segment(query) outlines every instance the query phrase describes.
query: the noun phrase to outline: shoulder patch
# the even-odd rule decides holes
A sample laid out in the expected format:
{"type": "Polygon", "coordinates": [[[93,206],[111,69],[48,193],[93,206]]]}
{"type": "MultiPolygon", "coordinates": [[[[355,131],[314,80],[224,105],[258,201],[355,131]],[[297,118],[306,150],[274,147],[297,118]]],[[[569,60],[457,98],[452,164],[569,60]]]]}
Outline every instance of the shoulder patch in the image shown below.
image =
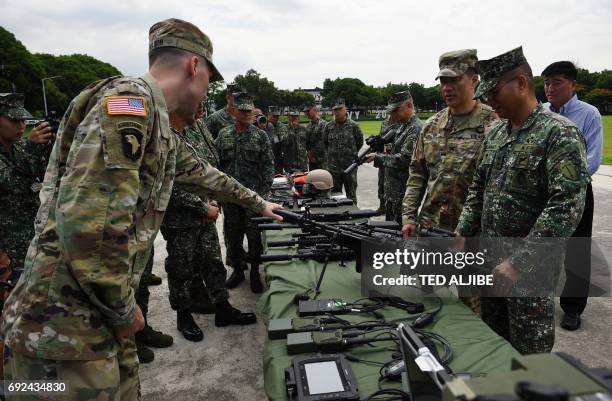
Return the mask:
{"type": "Polygon", "coordinates": [[[145,117],[147,116],[146,103],[146,98],[137,96],[108,96],[106,99],[106,111],[108,115],[128,115],[145,117]]]}
{"type": "Polygon", "coordinates": [[[134,160],[139,160],[142,154],[143,131],[144,127],[140,124],[135,122],[131,122],[121,122],[117,124],[117,131],[121,137],[122,146],[124,155],[129,159],[134,160]]]}
{"type": "Polygon", "coordinates": [[[560,167],[561,174],[566,178],[572,181],[576,181],[578,178],[578,173],[575,166],[571,162],[567,161],[562,161],[560,167]]]}

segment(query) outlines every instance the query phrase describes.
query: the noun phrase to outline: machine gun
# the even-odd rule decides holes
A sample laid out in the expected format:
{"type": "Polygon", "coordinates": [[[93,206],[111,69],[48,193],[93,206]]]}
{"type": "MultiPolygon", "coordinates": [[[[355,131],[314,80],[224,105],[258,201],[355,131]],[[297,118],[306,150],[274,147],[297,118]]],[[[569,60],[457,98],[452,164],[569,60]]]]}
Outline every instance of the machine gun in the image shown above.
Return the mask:
{"type": "Polygon", "coordinates": [[[373,152],[382,152],[384,149],[384,145],[393,141],[397,132],[397,129],[392,129],[387,132],[383,135],[370,136],[365,142],[369,146],[359,151],[354,160],[343,172],[344,176],[345,175],[351,174],[352,171],[360,165],[364,163],[368,154],[373,152]]]}
{"type": "MultiPolygon", "coordinates": [[[[333,213],[311,213],[308,207],[305,211],[295,211],[295,213],[303,216],[303,218],[321,222],[337,222],[363,219],[378,216],[377,212],[373,210],[363,209],[365,210],[348,211],[333,213]]],[[[251,222],[259,224],[264,223],[272,223],[274,219],[267,217],[255,217],[251,218],[251,222]]]]}
{"type": "Polygon", "coordinates": [[[353,250],[336,246],[332,246],[329,244],[320,244],[309,247],[299,248],[294,254],[266,254],[260,256],[260,262],[279,261],[284,261],[294,259],[299,259],[304,260],[311,259],[319,262],[324,263],[326,259],[330,261],[342,261],[355,258],[355,253],[353,250]]]}

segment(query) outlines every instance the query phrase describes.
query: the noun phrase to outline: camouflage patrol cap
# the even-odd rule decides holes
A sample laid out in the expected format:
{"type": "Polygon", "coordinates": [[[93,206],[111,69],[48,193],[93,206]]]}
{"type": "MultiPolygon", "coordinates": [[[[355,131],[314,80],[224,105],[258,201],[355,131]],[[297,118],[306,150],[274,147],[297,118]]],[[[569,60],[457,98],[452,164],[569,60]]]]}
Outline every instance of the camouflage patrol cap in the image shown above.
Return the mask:
{"type": "Polygon", "coordinates": [[[343,98],[339,98],[335,100],[332,107],[332,110],[337,109],[344,107],[345,107],[345,101],[343,98]]]}
{"type": "Polygon", "coordinates": [[[462,75],[470,68],[476,68],[476,64],[478,60],[477,55],[477,49],[463,49],[465,50],[460,50],[443,53],[439,59],[439,66],[440,70],[436,78],[437,79],[441,77],[458,77],[462,75]]]}
{"type": "Polygon", "coordinates": [[[482,60],[478,62],[477,67],[480,74],[481,80],[476,90],[474,99],[478,99],[495,88],[504,74],[513,70],[523,65],[528,63],[523,53],[522,46],[521,46],[502,54],[488,60],[482,60]]]}
{"type": "Polygon", "coordinates": [[[271,114],[275,116],[280,116],[282,113],[280,107],[276,106],[269,106],[268,111],[271,114]]]}
{"type": "Polygon", "coordinates": [[[329,190],[333,188],[333,178],[331,174],[327,170],[321,169],[316,169],[309,172],[306,179],[306,183],[311,185],[320,190],[329,190]]]}
{"type": "Polygon", "coordinates": [[[171,47],[185,50],[203,57],[207,60],[212,71],[210,82],[214,82],[224,80],[220,73],[213,63],[213,46],[209,37],[205,34],[196,26],[186,21],[174,18],[158,22],[152,26],[149,31],[149,54],[155,49],[165,47],[171,47]]]}
{"type": "Polygon", "coordinates": [[[231,95],[233,95],[234,103],[237,109],[241,111],[253,111],[255,107],[254,104],[254,99],[251,95],[246,92],[235,92],[231,95]]]}
{"type": "Polygon", "coordinates": [[[233,82],[226,84],[226,94],[232,94],[235,92],[242,92],[242,91],[238,84],[237,84],[233,82]]]}
{"type": "Polygon", "coordinates": [[[402,103],[408,100],[413,99],[409,90],[404,91],[396,92],[390,96],[386,110],[388,112],[392,112],[398,109],[402,103]]]}
{"type": "Polygon", "coordinates": [[[0,93],[0,116],[4,116],[13,119],[18,120],[22,120],[29,119],[33,118],[31,114],[24,108],[24,95],[20,93],[0,93]]]}
{"type": "Polygon", "coordinates": [[[312,109],[312,108],[317,106],[316,105],[314,102],[312,102],[303,106],[303,107],[302,111],[306,113],[312,109]]]}
{"type": "Polygon", "coordinates": [[[290,111],[289,109],[288,115],[291,116],[298,116],[299,118],[300,114],[300,111],[296,109],[291,109],[290,111]]]}

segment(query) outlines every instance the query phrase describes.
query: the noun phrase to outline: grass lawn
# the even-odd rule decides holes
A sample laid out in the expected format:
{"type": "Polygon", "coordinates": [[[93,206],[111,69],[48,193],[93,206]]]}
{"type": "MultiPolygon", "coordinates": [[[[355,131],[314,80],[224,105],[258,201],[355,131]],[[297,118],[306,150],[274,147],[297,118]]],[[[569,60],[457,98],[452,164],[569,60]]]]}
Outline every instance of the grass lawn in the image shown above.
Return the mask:
{"type": "Polygon", "coordinates": [[[603,160],[603,164],[612,165],[612,114],[607,116],[603,116],[604,138],[603,160]]]}

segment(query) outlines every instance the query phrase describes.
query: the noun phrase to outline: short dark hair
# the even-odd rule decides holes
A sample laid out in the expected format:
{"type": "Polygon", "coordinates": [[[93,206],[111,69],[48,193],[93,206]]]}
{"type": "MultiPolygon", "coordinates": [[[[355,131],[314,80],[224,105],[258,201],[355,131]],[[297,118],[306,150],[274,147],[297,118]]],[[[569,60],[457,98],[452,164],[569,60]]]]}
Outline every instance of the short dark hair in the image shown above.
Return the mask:
{"type": "Polygon", "coordinates": [[[578,73],[577,69],[573,63],[569,61],[559,61],[551,64],[543,70],[541,74],[543,77],[547,77],[555,75],[561,75],[568,79],[572,80],[576,80],[578,73]]]}
{"type": "Polygon", "coordinates": [[[149,67],[150,67],[157,63],[163,64],[169,66],[174,66],[187,57],[194,56],[198,57],[198,58],[201,63],[207,63],[207,61],[201,56],[182,49],[171,47],[160,47],[156,48],[149,53],[149,67]]]}

